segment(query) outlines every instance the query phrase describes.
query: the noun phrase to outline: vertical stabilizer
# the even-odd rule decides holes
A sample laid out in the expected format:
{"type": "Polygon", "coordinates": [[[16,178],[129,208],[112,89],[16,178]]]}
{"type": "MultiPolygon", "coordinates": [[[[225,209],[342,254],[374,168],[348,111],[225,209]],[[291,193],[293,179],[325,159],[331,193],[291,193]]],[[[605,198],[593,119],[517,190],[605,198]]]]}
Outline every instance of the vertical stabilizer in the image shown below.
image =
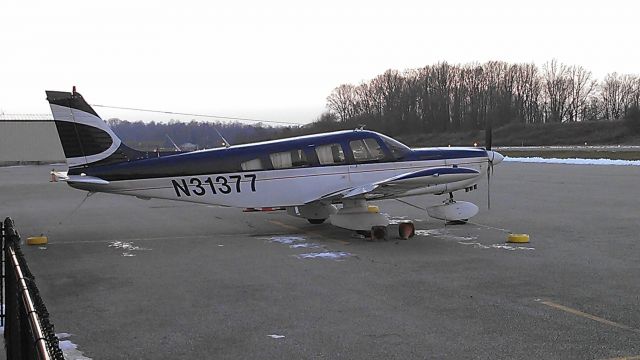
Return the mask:
{"type": "Polygon", "coordinates": [[[75,89],[71,92],[46,91],[47,99],[49,101],[54,120],[69,167],[76,167],[94,163],[104,160],[115,154],[121,145],[121,141],[107,124],[98,115],[75,89]]]}

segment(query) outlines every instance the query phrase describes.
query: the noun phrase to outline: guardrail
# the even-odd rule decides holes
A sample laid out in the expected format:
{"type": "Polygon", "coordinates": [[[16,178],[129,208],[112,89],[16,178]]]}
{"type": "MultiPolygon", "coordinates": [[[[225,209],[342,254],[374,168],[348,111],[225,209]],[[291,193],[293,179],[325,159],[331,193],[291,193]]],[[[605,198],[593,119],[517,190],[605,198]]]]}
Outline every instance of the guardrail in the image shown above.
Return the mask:
{"type": "Polygon", "coordinates": [[[0,325],[4,326],[4,334],[7,359],[65,360],[63,354],[59,347],[59,342],[55,334],[54,327],[49,321],[49,314],[36,286],[34,278],[29,269],[20,247],[20,238],[11,219],[7,217],[0,225],[0,232],[2,240],[2,261],[1,272],[2,286],[0,292],[0,325]]]}

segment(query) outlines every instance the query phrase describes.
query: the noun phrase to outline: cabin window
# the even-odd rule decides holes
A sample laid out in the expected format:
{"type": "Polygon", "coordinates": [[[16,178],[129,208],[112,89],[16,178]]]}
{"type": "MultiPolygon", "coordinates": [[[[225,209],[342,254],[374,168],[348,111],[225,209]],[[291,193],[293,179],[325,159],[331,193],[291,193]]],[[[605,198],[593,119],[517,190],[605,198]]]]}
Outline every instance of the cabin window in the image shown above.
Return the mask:
{"type": "Polygon", "coordinates": [[[260,158],[258,158],[247,161],[241,163],[241,167],[243,171],[258,170],[262,170],[263,168],[262,162],[260,158]]]}
{"type": "Polygon", "coordinates": [[[334,144],[330,144],[317,146],[315,149],[319,161],[321,165],[340,164],[345,162],[345,158],[344,153],[340,144],[336,143],[334,144]]]}
{"type": "Polygon", "coordinates": [[[295,150],[270,154],[270,158],[273,165],[274,169],[279,169],[295,167],[302,167],[309,166],[309,163],[305,154],[303,150],[297,149],[295,150]]]}
{"type": "Polygon", "coordinates": [[[361,162],[376,161],[384,158],[384,154],[381,148],[375,139],[371,138],[368,138],[360,140],[354,140],[349,143],[355,160],[357,162],[361,162]]]}
{"type": "Polygon", "coordinates": [[[380,136],[384,142],[391,152],[394,158],[399,159],[403,157],[412,150],[410,148],[396,140],[383,135],[380,136]]]}

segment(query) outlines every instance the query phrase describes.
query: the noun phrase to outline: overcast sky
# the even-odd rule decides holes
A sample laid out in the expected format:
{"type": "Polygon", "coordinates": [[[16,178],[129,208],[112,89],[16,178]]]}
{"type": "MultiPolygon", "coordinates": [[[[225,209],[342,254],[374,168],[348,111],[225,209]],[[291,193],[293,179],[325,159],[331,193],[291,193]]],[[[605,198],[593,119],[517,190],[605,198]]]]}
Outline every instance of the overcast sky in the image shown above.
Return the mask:
{"type": "MultiPolygon", "coordinates": [[[[496,60],[542,64],[554,58],[569,65],[583,65],[601,80],[607,72],[640,73],[640,43],[637,18],[640,8],[635,1],[473,1],[277,1],[65,1],[56,1],[3,1],[0,7],[0,111],[7,113],[49,113],[43,90],[70,90],[74,84],[89,103],[196,113],[203,113],[307,123],[318,117],[324,109],[327,95],[339,84],[365,82],[390,68],[401,70],[420,67],[440,61],[455,63],[496,60]]],[[[95,108],[103,118],[118,117],[131,120],[163,120],[168,116],[95,108]]],[[[184,120],[191,118],[170,116],[184,120]]]]}

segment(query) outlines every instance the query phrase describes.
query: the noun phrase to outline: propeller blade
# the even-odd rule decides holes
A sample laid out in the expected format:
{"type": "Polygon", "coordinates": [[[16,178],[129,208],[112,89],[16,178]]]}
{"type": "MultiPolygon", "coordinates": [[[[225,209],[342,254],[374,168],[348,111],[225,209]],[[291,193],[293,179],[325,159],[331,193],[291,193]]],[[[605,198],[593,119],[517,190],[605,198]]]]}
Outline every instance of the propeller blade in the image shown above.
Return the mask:
{"type": "MultiPolygon", "coordinates": [[[[485,130],[485,150],[490,151],[492,147],[492,118],[490,117],[486,119],[485,130]]],[[[491,206],[490,185],[491,173],[493,170],[493,159],[495,155],[492,152],[488,160],[487,177],[487,204],[489,210],[491,206]]]]}
{"type": "Polygon", "coordinates": [[[491,150],[492,146],[492,121],[490,118],[486,120],[485,131],[485,149],[487,150],[491,150]]]}
{"type": "Polygon", "coordinates": [[[488,163],[487,174],[487,205],[489,210],[491,206],[490,186],[490,183],[491,173],[493,170],[493,163],[490,159],[488,163]]]}

